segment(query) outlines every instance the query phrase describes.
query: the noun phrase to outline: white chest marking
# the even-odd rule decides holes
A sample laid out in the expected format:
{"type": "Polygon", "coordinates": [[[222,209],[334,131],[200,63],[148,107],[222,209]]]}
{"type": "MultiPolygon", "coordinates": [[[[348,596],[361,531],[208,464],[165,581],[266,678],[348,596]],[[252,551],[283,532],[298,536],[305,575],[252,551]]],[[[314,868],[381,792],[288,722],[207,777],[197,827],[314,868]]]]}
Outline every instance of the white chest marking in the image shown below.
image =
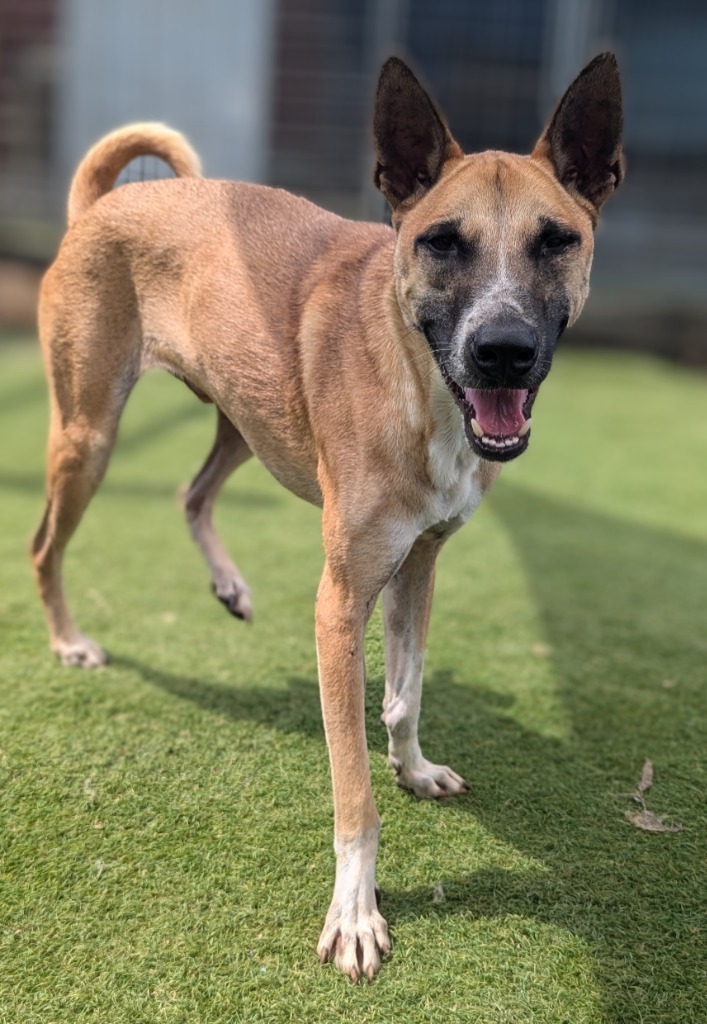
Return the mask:
{"type": "Polygon", "coordinates": [[[432,394],[432,410],[436,428],[429,445],[428,460],[430,474],[434,489],[433,497],[424,511],[424,528],[451,520],[460,520],[459,525],[467,520],[479,504],[483,493],[479,480],[480,459],[470,448],[466,438],[461,414],[446,386],[441,379],[432,394]]]}

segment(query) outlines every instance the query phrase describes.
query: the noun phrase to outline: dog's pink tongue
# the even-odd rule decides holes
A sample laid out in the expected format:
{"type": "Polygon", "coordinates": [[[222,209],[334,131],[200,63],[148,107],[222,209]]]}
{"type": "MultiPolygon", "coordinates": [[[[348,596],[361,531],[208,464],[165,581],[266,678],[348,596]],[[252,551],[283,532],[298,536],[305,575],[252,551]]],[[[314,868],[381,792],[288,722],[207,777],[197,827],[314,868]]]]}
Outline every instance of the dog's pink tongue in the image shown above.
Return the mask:
{"type": "Polygon", "coordinates": [[[486,435],[516,436],[526,420],[521,409],[528,396],[528,391],[520,389],[497,389],[493,390],[465,389],[465,400],[473,406],[476,419],[486,435]]]}

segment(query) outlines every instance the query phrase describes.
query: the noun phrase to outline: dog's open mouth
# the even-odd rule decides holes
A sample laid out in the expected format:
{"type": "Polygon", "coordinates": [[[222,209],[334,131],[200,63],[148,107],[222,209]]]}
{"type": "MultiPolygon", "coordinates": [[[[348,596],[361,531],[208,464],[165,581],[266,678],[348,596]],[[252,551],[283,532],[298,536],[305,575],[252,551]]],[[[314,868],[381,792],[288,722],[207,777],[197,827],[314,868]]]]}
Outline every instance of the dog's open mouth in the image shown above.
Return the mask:
{"type": "Polygon", "coordinates": [[[500,388],[488,389],[462,388],[444,372],[445,380],[462,412],[466,435],[470,445],[477,453],[490,460],[497,461],[509,461],[524,451],[528,447],[531,424],[531,412],[538,388],[522,389],[500,388]]]}

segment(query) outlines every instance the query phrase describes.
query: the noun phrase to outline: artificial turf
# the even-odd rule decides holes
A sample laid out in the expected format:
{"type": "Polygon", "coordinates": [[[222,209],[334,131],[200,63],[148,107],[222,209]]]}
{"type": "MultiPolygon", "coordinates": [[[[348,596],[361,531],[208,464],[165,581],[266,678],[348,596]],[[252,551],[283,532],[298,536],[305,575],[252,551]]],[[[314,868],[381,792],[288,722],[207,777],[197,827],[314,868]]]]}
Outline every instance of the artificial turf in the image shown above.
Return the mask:
{"type": "Polygon", "coordinates": [[[36,345],[5,342],[0,349],[0,1016],[1,1024],[333,1022],[528,1024],[670,1024],[707,1020],[707,383],[703,377],[645,358],[562,351],[535,407],[532,449],[508,468],[475,518],[441,554],[430,634],[421,735],[426,756],[458,769],[473,785],[468,798],[422,803],[396,788],[385,758],[386,734],[378,719],[384,677],[380,621],[375,615],[368,635],[368,724],[373,784],[383,821],[378,877],[395,952],[373,984],[354,987],[314,953],[333,883],[331,784],[318,704],[312,607],[322,562],[317,512],[286,493],[252,460],[229,480],[216,518],[254,593],[255,624],[233,621],[209,594],[205,569],[184,525],[174,493],[197,469],[211,442],[214,415],[177,382],[155,373],[141,382],[128,406],[109,473],[68,551],[66,579],[77,621],[113,656],[109,668],[92,672],[64,669],[50,655],[27,556],[27,542],[41,515],[46,396],[36,345]],[[649,808],[685,825],[678,834],[648,834],[624,819],[645,759],[653,761],[656,781],[646,797],[649,808]]]}

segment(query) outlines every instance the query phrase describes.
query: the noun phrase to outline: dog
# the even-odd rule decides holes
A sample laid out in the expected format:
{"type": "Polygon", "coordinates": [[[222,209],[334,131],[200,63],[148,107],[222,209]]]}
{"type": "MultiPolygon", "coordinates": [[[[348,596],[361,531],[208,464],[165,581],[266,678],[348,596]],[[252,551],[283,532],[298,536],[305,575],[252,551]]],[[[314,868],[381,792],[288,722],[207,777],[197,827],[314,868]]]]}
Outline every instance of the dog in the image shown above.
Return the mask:
{"type": "Polygon", "coordinates": [[[364,630],[380,595],[387,654],[383,713],[397,782],[421,799],[467,794],[462,776],[423,757],[418,740],[423,663],[436,557],[443,544],[471,515],[505,463],[526,451],[531,435],[531,410],[563,330],[577,318],[587,297],[595,227],[601,205],[623,179],[621,86],[615,57],[607,52],[595,58],[570,86],[529,157],[491,151],[466,156],[408,65],[393,56],[382,67],[374,106],[375,183],[391,207],[392,226],[347,221],[283,190],[200,178],[199,161],[183,137],[159,124],[131,125],[99,140],[79,165],[70,189],[67,233],[40,289],[39,328],[51,396],[46,511],[33,543],[33,561],[54,651],[65,665],[102,666],[107,655],[74,624],[63,594],[63,551],[104,475],[125,401],[142,372],[162,366],[217,409],[216,442],[185,497],[187,521],[209,567],[216,596],[240,619],[251,618],[250,591],[213,529],[212,506],[224,480],[254,453],[288,490],[321,507],[325,564],[314,611],[320,692],[333,784],[336,865],[335,888],[317,950],[322,962],[332,960],[351,980],[374,977],[390,947],[387,925],[379,911],[375,875],[379,820],[371,788],[364,720],[364,630]],[[112,188],[122,167],[143,153],[162,157],[178,177],[112,188]]]}

